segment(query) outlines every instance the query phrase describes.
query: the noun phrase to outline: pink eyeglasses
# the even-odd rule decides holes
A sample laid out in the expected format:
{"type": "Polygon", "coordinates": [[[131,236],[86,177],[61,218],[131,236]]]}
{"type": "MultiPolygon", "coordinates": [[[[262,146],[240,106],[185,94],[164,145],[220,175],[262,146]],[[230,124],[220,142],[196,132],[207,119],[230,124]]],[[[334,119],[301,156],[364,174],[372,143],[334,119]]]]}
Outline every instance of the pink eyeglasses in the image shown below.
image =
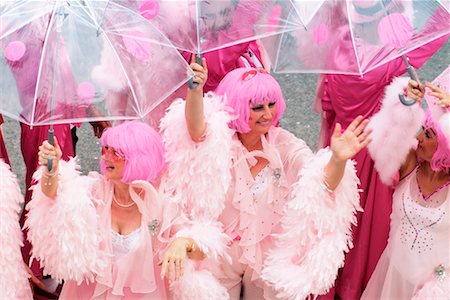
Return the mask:
{"type": "Polygon", "coordinates": [[[251,68],[242,75],[242,81],[246,81],[250,80],[255,77],[255,76],[258,72],[261,73],[265,74],[269,74],[265,69],[261,68],[251,68]]]}
{"type": "Polygon", "coordinates": [[[121,160],[125,160],[125,158],[124,156],[120,154],[111,147],[105,146],[103,146],[102,149],[102,155],[104,158],[105,159],[114,162],[118,162],[121,160]]]}

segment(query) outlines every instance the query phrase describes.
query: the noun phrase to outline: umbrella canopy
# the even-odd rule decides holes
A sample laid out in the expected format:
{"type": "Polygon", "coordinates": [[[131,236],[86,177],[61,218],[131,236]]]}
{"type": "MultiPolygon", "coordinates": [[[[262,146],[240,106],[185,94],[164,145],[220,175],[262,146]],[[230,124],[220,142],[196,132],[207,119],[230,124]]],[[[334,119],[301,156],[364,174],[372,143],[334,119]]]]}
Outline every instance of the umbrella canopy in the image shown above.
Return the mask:
{"type": "Polygon", "coordinates": [[[200,54],[258,39],[278,34],[286,31],[293,30],[300,26],[303,27],[303,23],[300,17],[295,11],[294,1],[286,0],[269,0],[265,1],[245,0],[141,0],[134,1],[123,0],[111,0],[110,3],[115,2],[128,7],[142,15],[160,29],[179,50],[200,54]]]}
{"type": "Polygon", "coordinates": [[[440,1],[430,0],[425,1],[407,0],[315,0],[296,0],[297,7],[305,16],[306,26],[279,36],[263,40],[272,62],[275,72],[284,73],[304,73],[363,74],[372,70],[383,64],[427,43],[450,33],[450,14],[447,6],[440,1]]]}
{"type": "Polygon", "coordinates": [[[0,5],[0,73],[2,77],[0,84],[0,113],[30,125],[40,125],[58,123],[69,123],[100,120],[137,119],[142,118],[148,114],[175,90],[185,83],[193,74],[184,60],[163,34],[141,16],[113,3],[106,7],[99,1],[68,0],[64,1],[30,1],[18,0],[0,5]],[[127,94],[126,98],[115,99],[107,94],[111,89],[127,94]],[[96,106],[101,113],[90,114],[92,105],[96,106]],[[98,16],[102,16],[101,24],[98,16]]]}

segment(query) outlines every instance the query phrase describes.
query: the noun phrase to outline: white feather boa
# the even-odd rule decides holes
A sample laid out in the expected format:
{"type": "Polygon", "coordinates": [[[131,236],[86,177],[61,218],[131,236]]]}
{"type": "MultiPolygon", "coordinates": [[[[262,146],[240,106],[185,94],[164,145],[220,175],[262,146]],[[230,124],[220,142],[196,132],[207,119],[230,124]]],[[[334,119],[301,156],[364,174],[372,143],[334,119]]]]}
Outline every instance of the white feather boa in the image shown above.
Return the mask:
{"type": "Polygon", "coordinates": [[[227,291],[213,275],[208,270],[195,270],[194,264],[191,260],[187,260],[185,266],[185,271],[183,276],[178,280],[171,282],[170,287],[172,294],[174,300],[199,300],[203,299],[226,300],[230,299],[227,291]]]}
{"type": "Polygon", "coordinates": [[[173,199],[179,203],[186,218],[195,221],[187,224],[188,228],[180,233],[193,238],[201,249],[207,254],[217,255],[224,252],[226,235],[222,233],[220,226],[216,221],[223,210],[226,193],[231,181],[231,153],[233,130],[229,129],[227,124],[232,118],[226,109],[220,98],[212,93],[207,93],[204,100],[204,110],[207,127],[205,140],[199,143],[192,141],[187,128],[184,111],[185,103],[182,99],[177,100],[170,106],[166,115],[161,121],[161,128],[163,139],[166,149],[166,161],[168,165],[168,171],[165,178],[165,189],[168,194],[174,195],[173,199]],[[211,232],[207,233],[209,228],[211,232]]]}
{"type": "Polygon", "coordinates": [[[409,151],[417,147],[416,135],[423,123],[424,115],[424,111],[418,103],[411,106],[405,106],[399,100],[398,96],[408,84],[408,78],[396,78],[386,89],[385,97],[384,97],[381,110],[372,117],[367,127],[368,129],[372,129],[371,138],[372,140],[368,147],[369,152],[374,162],[381,179],[385,184],[392,185],[397,172],[405,161],[409,151]]]}
{"type": "Polygon", "coordinates": [[[101,239],[101,234],[98,229],[98,219],[95,206],[91,198],[90,190],[93,180],[85,176],[81,176],[77,169],[76,159],[74,158],[67,162],[60,160],[57,197],[53,200],[47,197],[42,193],[40,185],[43,169],[42,167],[33,175],[37,183],[33,188],[33,197],[27,206],[28,213],[25,225],[28,230],[28,238],[33,245],[32,256],[39,260],[44,269],[44,274],[49,274],[58,281],[67,280],[73,280],[80,284],[83,280],[93,281],[95,276],[106,266],[106,258],[105,253],[98,249],[101,239]]]}
{"type": "Polygon", "coordinates": [[[0,253],[0,295],[7,299],[32,299],[32,295],[28,281],[29,276],[25,268],[20,249],[23,244],[23,239],[22,232],[19,225],[19,216],[24,199],[22,195],[15,175],[10,171],[9,166],[0,158],[0,253]]]}
{"type": "Polygon", "coordinates": [[[262,279],[273,285],[279,293],[279,297],[289,299],[304,299],[311,294],[315,295],[324,294],[333,286],[338,270],[344,264],[344,255],[352,246],[351,225],[357,223],[355,212],[360,209],[358,188],[359,180],[356,175],[353,161],[347,161],[344,177],[334,192],[328,191],[323,182],[324,174],[324,168],[331,156],[331,151],[323,149],[300,171],[300,179],[293,187],[293,198],[288,204],[286,214],[282,219],[283,232],[276,236],[276,247],[269,252],[262,274],[262,279]]]}

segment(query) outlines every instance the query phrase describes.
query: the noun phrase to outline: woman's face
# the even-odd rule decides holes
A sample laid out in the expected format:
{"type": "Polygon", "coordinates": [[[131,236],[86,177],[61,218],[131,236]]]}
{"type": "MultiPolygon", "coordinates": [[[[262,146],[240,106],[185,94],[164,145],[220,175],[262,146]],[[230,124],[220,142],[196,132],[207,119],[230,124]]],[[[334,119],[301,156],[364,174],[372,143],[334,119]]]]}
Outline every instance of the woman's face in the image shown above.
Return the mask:
{"type": "Polygon", "coordinates": [[[438,147],[438,139],[435,132],[432,128],[426,128],[428,129],[423,128],[423,129],[419,134],[417,137],[418,143],[418,147],[416,151],[418,157],[426,161],[431,161],[432,158],[438,147]]]}
{"type": "Polygon", "coordinates": [[[107,146],[102,146],[102,154],[101,158],[104,162],[105,166],[105,175],[107,179],[114,180],[122,180],[125,163],[125,158],[115,151],[115,149],[107,146]]]}
{"type": "Polygon", "coordinates": [[[262,104],[254,106],[250,103],[250,113],[249,122],[250,132],[262,134],[266,134],[273,123],[273,119],[276,114],[276,108],[275,101],[267,101],[262,104]]]}

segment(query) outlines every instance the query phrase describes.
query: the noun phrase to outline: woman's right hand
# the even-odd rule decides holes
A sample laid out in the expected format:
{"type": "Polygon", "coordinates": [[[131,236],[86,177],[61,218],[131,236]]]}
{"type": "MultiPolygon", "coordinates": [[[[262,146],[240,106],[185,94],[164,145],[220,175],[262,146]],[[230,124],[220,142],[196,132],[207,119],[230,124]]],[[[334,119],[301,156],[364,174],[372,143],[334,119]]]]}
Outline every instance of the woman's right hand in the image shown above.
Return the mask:
{"type": "Polygon", "coordinates": [[[38,157],[38,161],[39,165],[43,165],[46,166],[48,162],[49,157],[53,159],[53,164],[52,168],[51,173],[54,173],[58,171],[59,162],[61,158],[62,154],[62,152],[58,142],[58,140],[55,135],[54,140],[54,145],[51,145],[46,139],[39,148],[38,157]]]}
{"type": "Polygon", "coordinates": [[[423,97],[425,92],[425,88],[424,87],[421,83],[411,79],[408,81],[408,85],[406,89],[406,93],[408,98],[413,99],[420,103],[423,97]]]}
{"type": "Polygon", "coordinates": [[[203,88],[207,80],[208,76],[208,72],[206,60],[205,58],[202,58],[202,65],[198,64],[198,63],[193,61],[190,65],[191,69],[193,70],[195,75],[193,78],[193,82],[198,84],[198,86],[192,90],[196,90],[203,91],[203,88]]]}

